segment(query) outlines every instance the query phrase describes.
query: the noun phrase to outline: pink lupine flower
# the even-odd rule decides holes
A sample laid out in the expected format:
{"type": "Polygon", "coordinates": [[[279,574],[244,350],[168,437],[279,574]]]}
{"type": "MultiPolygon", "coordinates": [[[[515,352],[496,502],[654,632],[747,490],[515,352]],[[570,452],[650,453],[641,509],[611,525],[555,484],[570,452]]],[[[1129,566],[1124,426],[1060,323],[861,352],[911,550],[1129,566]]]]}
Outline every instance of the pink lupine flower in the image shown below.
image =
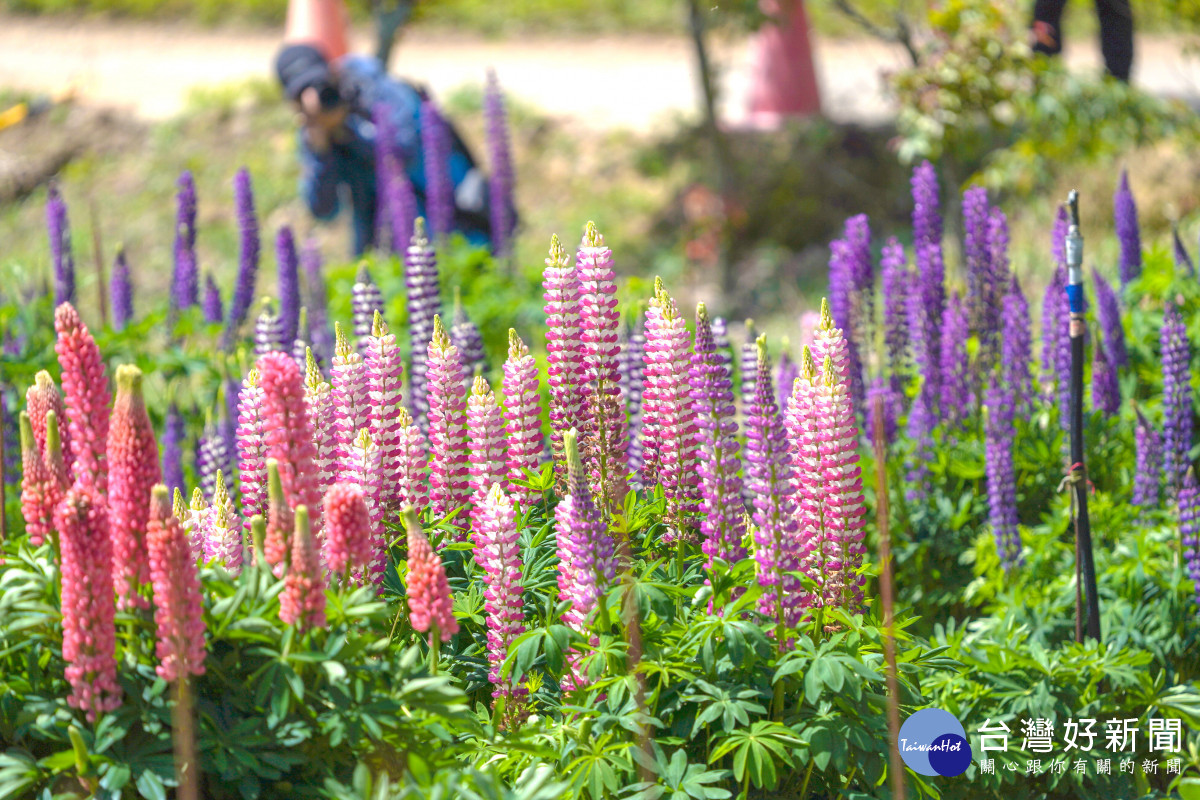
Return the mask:
{"type": "Polygon", "coordinates": [[[239,574],[244,564],[244,536],[225,483],[223,472],[218,469],[211,508],[204,553],[206,560],[214,560],[223,563],[230,574],[235,576],[239,574]]]}
{"type": "Polygon", "coordinates": [[[110,392],[101,354],[90,332],[71,303],[63,303],[55,311],[56,349],[60,363],[70,441],[74,458],[73,477],[97,488],[99,498],[107,493],[107,463],[105,450],[108,433],[110,392]]]}
{"type": "Polygon", "coordinates": [[[46,450],[46,417],[49,412],[55,412],[60,426],[62,458],[69,475],[73,465],[73,454],[71,446],[69,426],[65,427],[67,423],[62,395],[50,374],[43,369],[35,375],[35,384],[29,387],[26,395],[27,409],[40,456],[45,461],[47,457],[46,450]]]}
{"type": "Polygon", "coordinates": [[[366,563],[373,583],[381,586],[388,559],[386,539],[387,533],[384,523],[384,511],[381,500],[383,489],[383,477],[381,469],[381,452],[368,430],[364,427],[352,443],[350,460],[353,465],[349,477],[362,491],[370,523],[369,545],[371,556],[366,563]]]}
{"type": "Polygon", "coordinates": [[[282,577],[286,569],[286,561],[292,548],[290,537],[295,525],[294,516],[283,492],[279,466],[277,459],[267,459],[268,497],[265,535],[262,554],[267,564],[271,565],[273,574],[277,577],[282,577]]]}
{"type": "Polygon", "coordinates": [[[68,704],[85,712],[89,722],[94,722],[99,713],[117,709],[121,703],[121,690],[116,679],[117,664],[115,656],[115,603],[112,578],[112,541],[108,531],[107,509],[95,486],[78,480],[55,510],[55,526],[59,533],[61,553],[61,603],[63,618],[63,657],[68,665],[64,674],[72,689],[68,704]]]}
{"type": "Polygon", "coordinates": [[[380,452],[381,489],[380,494],[381,510],[385,516],[395,514],[402,505],[401,496],[402,490],[395,476],[400,466],[401,453],[400,446],[401,427],[396,412],[401,407],[404,364],[394,334],[390,333],[380,314],[376,310],[370,336],[365,338],[364,357],[368,381],[369,421],[373,439],[380,452]]]}
{"type": "Polygon", "coordinates": [[[358,484],[338,482],[325,493],[324,504],[325,532],[325,559],[333,575],[345,575],[349,570],[367,565],[374,556],[371,544],[372,531],[371,522],[363,490],[358,484]]]}
{"type": "Polygon", "coordinates": [[[586,429],[586,411],[582,375],[582,349],[578,278],[569,255],[554,234],[543,274],[543,284],[547,330],[546,340],[552,447],[560,484],[565,486],[565,458],[562,448],[562,434],[573,428],[586,429]]]}
{"type": "Polygon", "coordinates": [[[468,429],[470,492],[473,503],[478,504],[488,492],[491,485],[504,480],[504,425],[502,416],[494,395],[483,376],[475,376],[471,395],[468,400],[467,423],[468,429]]]}
{"type": "MultiPolygon", "coordinates": [[[[815,408],[817,390],[816,369],[810,349],[806,344],[802,349],[799,366],[800,370],[787,401],[785,420],[792,466],[791,485],[796,508],[798,556],[801,569],[820,586],[824,572],[824,565],[832,547],[823,523],[821,503],[822,481],[820,470],[819,423],[815,408]]],[[[821,605],[821,596],[804,589],[801,593],[799,605],[805,608],[821,605]]]]}
{"type": "Polygon", "coordinates": [[[315,509],[321,502],[319,481],[314,460],[313,432],[305,406],[303,378],[294,360],[283,353],[268,353],[257,360],[263,394],[263,415],[268,457],[278,460],[281,486],[287,504],[293,509],[300,505],[315,509]]]}
{"type": "Polygon", "coordinates": [[[187,512],[187,521],[184,525],[192,552],[194,560],[203,561],[207,559],[206,546],[209,539],[212,520],[209,505],[200,488],[196,487],[193,492],[187,512]]]}
{"type": "MultiPolygon", "coordinates": [[[[311,348],[305,348],[305,403],[309,419],[313,429],[314,452],[314,464],[317,471],[319,491],[323,493],[336,481],[337,461],[332,399],[332,389],[329,383],[323,380],[311,348]]],[[[320,509],[313,511],[317,527],[322,527],[320,509]]]]}
{"type": "Polygon", "coordinates": [[[336,344],[331,373],[334,436],[338,465],[335,481],[347,478],[352,467],[349,461],[352,443],[359,430],[369,424],[368,376],[362,357],[354,350],[339,323],[335,323],[336,344]]]}
{"type": "Polygon", "coordinates": [[[265,428],[263,418],[263,396],[257,369],[251,368],[243,383],[239,398],[236,434],[239,461],[238,466],[243,523],[248,534],[251,519],[255,516],[266,515],[267,487],[265,428]]]}
{"type": "Polygon", "coordinates": [[[109,522],[113,545],[113,578],[120,608],[149,608],[149,600],[139,593],[139,588],[150,581],[149,558],[145,539],[151,507],[150,500],[151,491],[162,478],[155,434],[145,407],[142,390],[142,371],[133,365],[125,364],[116,369],[117,395],[112,412],[106,448],[109,468],[109,522]]]}
{"type": "Polygon", "coordinates": [[[672,528],[663,541],[671,545],[682,530],[693,525],[700,500],[697,466],[699,448],[697,423],[688,381],[691,349],[686,323],[660,280],[656,277],[654,296],[647,311],[645,330],[642,451],[644,484],[649,487],[657,483],[662,484],[667,504],[667,520],[672,528]]]}
{"type": "Polygon", "coordinates": [[[814,362],[818,368],[823,368],[826,357],[830,358],[837,374],[846,380],[850,380],[850,368],[851,358],[848,344],[840,329],[836,327],[827,299],[823,298],[820,311],[821,319],[813,335],[812,354],[814,362]]]}
{"type": "Polygon", "coordinates": [[[157,633],[156,654],[160,662],[155,672],[164,680],[171,682],[204,673],[205,647],[205,633],[199,576],[185,532],[172,512],[166,485],[158,484],[153,487],[146,540],[153,591],[157,633]]]}
{"type": "Polygon", "coordinates": [[[473,530],[476,560],[485,572],[485,605],[488,639],[489,680],[495,685],[493,697],[514,696],[525,691],[512,685],[500,685],[500,670],[512,644],[525,631],[521,579],[523,566],[513,503],[498,483],[494,483],[477,507],[473,530]]]}
{"type": "Polygon", "coordinates": [[[55,495],[65,491],[67,487],[56,487],[38,449],[28,413],[23,411],[19,419],[22,453],[22,474],[21,505],[27,533],[33,545],[40,546],[46,538],[54,533],[53,513],[57,502],[55,495]]]}
{"type": "Polygon", "coordinates": [[[401,430],[399,439],[400,459],[395,479],[400,488],[402,505],[412,505],[422,512],[429,505],[429,472],[427,456],[428,444],[425,436],[406,408],[401,407],[396,415],[401,430]]]}
{"type": "Polygon", "coordinates": [[[280,618],[284,623],[295,626],[301,632],[324,626],[326,621],[325,610],[326,602],[324,569],[310,529],[307,506],[301,505],[295,509],[295,529],[290,562],[285,580],[285,587],[280,596],[280,618]]]}
{"type": "Polygon", "coordinates": [[[402,514],[407,533],[408,558],[407,563],[407,595],[412,627],[417,632],[430,634],[432,644],[434,639],[439,638],[443,642],[449,641],[459,629],[453,610],[452,598],[442,561],[434,551],[423,531],[414,508],[410,506],[405,508],[402,514]]]}
{"type": "Polygon", "coordinates": [[[589,221],[577,257],[576,273],[579,285],[579,307],[587,415],[587,429],[581,431],[581,441],[585,448],[591,486],[599,508],[611,510],[620,507],[629,485],[627,454],[628,442],[628,421],[620,395],[618,359],[618,330],[621,318],[617,308],[615,277],[611,252],[593,223],[589,221]]]}
{"type": "Polygon", "coordinates": [[[431,505],[438,516],[446,516],[469,501],[467,432],[466,427],[466,399],[463,393],[462,367],[457,350],[452,344],[442,324],[439,316],[435,315],[433,337],[427,348],[427,378],[429,409],[429,420],[431,505]]]}
{"type": "Polygon", "coordinates": [[[517,481],[527,481],[526,470],[537,470],[543,451],[544,444],[541,427],[540,394],[536,361],[514,329],[510,329],[508,358],[503,367],[504,373],[502,385],[506,409],[505,414],[507,443],[506,476],[512,492],[522,505],[532,505],[540,500],[540,495],[536,490],[517,485],[517,481]]]}

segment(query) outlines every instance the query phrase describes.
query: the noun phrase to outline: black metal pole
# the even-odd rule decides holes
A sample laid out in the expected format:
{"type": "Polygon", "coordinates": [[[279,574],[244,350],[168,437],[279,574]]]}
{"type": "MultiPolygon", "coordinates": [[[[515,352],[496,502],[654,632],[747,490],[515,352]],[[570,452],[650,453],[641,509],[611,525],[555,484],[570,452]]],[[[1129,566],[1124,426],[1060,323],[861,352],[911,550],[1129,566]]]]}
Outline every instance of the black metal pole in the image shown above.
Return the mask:
{"type": "Polygon", "coordinates": [[[1087,502],[1087,482],[1084,462],[1083,413],[1083,373],[1085,325],[1084,315],[1085,307],[1082,282],[1083,241],[1079,226],[1078,193],[1072,189],[1068,201],[1070,220],[1066,241],[1068,276],[1067,293],[1070,312],[1070,325],[1069,330],[1071,350],[1070,385],[1070,446],[1071,462],[1069,478],[1069,489],[1074,495],[1076,546],[1076,560],[1082,579],[1087,604],[1086,635],[1098,641],[1101,637],[1099,604],[1087,502]]]}

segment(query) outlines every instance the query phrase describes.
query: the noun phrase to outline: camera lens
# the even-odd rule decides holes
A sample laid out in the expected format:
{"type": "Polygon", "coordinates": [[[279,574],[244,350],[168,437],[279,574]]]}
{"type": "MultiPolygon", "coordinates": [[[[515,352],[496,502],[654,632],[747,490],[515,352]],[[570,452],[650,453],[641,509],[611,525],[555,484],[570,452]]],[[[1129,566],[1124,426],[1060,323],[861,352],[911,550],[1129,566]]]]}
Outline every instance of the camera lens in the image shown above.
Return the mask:
{"type": "Polygon", "coordinates": [[[331,84],[327,84],[319,89],[318,96],[321,107],[325,110],[331,110],[340,104],[340,94],[336,86],[331,84]]]}

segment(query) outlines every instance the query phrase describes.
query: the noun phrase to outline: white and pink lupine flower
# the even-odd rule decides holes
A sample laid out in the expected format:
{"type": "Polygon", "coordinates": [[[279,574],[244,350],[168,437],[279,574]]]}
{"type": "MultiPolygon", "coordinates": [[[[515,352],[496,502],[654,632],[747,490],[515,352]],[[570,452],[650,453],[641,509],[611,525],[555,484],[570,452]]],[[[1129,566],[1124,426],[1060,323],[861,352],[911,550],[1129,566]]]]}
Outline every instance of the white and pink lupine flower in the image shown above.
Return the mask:
{"type": "Polygon", "coordinates": [[[484,571],[486,616],[488,644],[489,679],[495,687],[493,697],[516,698],[526,693],[524,689],[511,683],[501,684],[501,667],[513,642],[525,631],[521,579],[523,565],[513,502],[495,482],[477,505],[473,529],[475,559],[484,571]]]}
{"type": "Polygon", "coordinates": [[[467,421],[468,429],[470,491],[473,503],[477,505],[484,497],[492,484],[504,482],[504,424],[501,412],[488,382],[481,376],[475,376],[473,383],[471,395],[468,399],[467,421]]]}
{"type": "MultiPolygon", "coordinates": [[[[821,515],[820,452],[816,429],[817,421],[815,410],[817,387],[816,370],[810,349],[806,344],[802,349],[798,374],[787,401],[785,419],[792,465],[791,486],[796,505],[798,556],[801,569],[819,583],[831,546],[827,538],[821,515]]],[[[800,605],[805,608],[821,605],[821,596],[806,590],[801,591],[800,605]]]]}
{"type": "Polygon", "coordinates": [[[399,485],[401,496],[401,507],[412,505],[422,512],[429,504],[429,482],[428,443],[424,434],[407,409],[402,406],[396,415],[401,428],[399,440],[400,459],[395,479],[399,485]]]}
{"type": "Polygon", "coordinates": [[[384,524],[384,511],[381,499],[383,492],[382,472],[380,467],[382,453],[366,427],[359,432],[352,445],[350,458],[353,468],[348,478],[362,490],[370,522],[370,533],[369,544],[371,556],[367,563],[367,573],[375,585],[381,584],[387,564],[386,531],[384,524]]]}
{"type": "MultiPolygon", "coordinates": [[[[266,445],[262,412],[262,390],[259,384],[259,374],[257,368],[251,368],[243,382],[238,405],[238,421],[236,431],[239,476],[243,524],[248,535],[250,521],[255,516],[267,516],[267,502],[266,445]]],[[[195,543],[196,532],[193,528],[192,536],[195,543]]]]}
{"type": "Polygon", "coordinates": [[[507,440],[506,476],[512,492],[522,505],[532,505],[540,500],[540,494],[535,490],[515,484],[527,480],[526,470],[537,470],[544,446],[541,426],[540,396],[536,361],[514,329],[509,329],[509,355],[504,367],[503,390],[506,409],[505,413],[507,440]]]}
{"type": "Polygon", "coordinates": [[[400,445],[401,425],[396,413],[401,406],[404,366],[394,333],[390,333],[380,313],[376,310],[370,335],[364,339],[364,358],[368,377],[369,420],[372,437],[379,450],[381,481],[380,495],[381,511],[386,517],[396,514],[401,506],[402,489],[396,478],[400,468],[401,452],[400,445]]]}
{"type": "Polygon", "coordinates": [[[427,348],[427,378],[429,409],[430,471],[430,502],[437,516],[446,516],[470,501],[469,489],[466,399],[463,389],[463,370],[457,349],[451,342],[442,324],[440,317],[435,315],[433,337],[427,348]]]}
{"type": "Polygon", "coordinates": [[[156,654],[160,662],[155,672],[167,682],[203,674],[206,653],[205,632],[199,575],[183,528],[172,512],[166,485],[157,484],[147,504],[149,518],[146,539],[148,554],[148,569],[153,588],[154,614],[157,635],[156,654]]]}
{"type": "MultiPolygon", "coordinates": [[[[332,386],[322,378],[311,347],[305,350],[305,404],[313,431],[314,449],[314,464],[317,471],[319,491],[323,493],[334,483],[338,466],[334,425],[332,386]]],[[[311,511],[316,527],[322,527],[322,516],[319,509],[311,511]]]]}
{"type": "Polygon", "coordinates": [[[335,323],[336,344],[331,373],[334,440],[338,467],[334,481],[348,479],[352,468],[349,458],[352,444],[359,431],[368,425],[370,419],[367,370],[361,355],[355,351],[339,323],[335,323]]]}
{"type": "Polygon", "coordinates": [[[570,256],[554,234],[543,274],[543,294],[547,328],[546,338],[548,383],[550,399],[549,413],[553,453],[560,484],[565,486],[565,459],[562,448],[562,434],[573,428],[580,430],[586,429],[586,409],[582,373],[583,366],[578,278],[570,256]]]}
{"type": "Polygon", "coordinates": [[[229,496],[222,471],[218,470],[216,474],[216,481],[211,505],[207,513],[209,517],[204,553],[205,560],[213,560],[223,563],[230,574],[235,576],[239,574],[243,566],[244,558],[244,538],[241,526],[235,512],[232,500],[229,496]]]}

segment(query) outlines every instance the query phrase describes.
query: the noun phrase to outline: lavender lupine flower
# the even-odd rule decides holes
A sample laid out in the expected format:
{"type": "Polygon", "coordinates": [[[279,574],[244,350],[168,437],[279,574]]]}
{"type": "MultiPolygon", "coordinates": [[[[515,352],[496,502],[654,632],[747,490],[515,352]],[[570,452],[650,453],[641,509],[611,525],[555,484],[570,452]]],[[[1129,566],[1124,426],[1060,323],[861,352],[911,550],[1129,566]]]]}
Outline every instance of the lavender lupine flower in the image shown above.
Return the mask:
{"type": "Polygon", "coordinates": [[[1110,417],[1118,412],[1120,405],[1120,395],[1116,369],[1110,360],[1102,341],[1096,341],[1093,350],[1092,379],[1092,404],[1094,408],[1102,411],[1105,415],[1110,417]]]}
{"type": "Polygon", "coordinates": [[[1008,292],[1012,278],[1008,253],[1010,236],[1007,216],[999,207],[992,207],[989,212],[987,242],[990,265],[990,300],[992,307],[988,308],[988,329],[998,334],[1002,328],[1001,311],[1000,307],[1004,297],[1008,292]]]}
{"type": "Polygon", "coordinates": [[[178,179],[177,210],[174,252],[174,268],[172,284],[172,301],[175,308],[187,308],[199,304],[199,290],[198,267],[195,249],[197,200],[195,184],[190,171],[185,170],[178,179]]]}
{"type": "MultiPolygon", "coordinates": [[[[382,198],[377,219],[378,241],[383,242],[382,229],[386,228],[389,234],[392,253],[403,254],[413,236],[413,224],[417,214],[417,202],[411,182],[396,151],[385,146],[382,155],[377,155],[377,173],[381,179],[377,190],[382,198]]],[[[394,141],[394,134],[389,129],[385,104],[376,104],[375,111],[377,129],[376,144],[378,151],[380,144],[394,141]]]]}
{"type": "Polygon", "coordinates": [[[456,286],[454,296],[453,320],[450,332],[451,339],[459,350],[468,381],[477,373],[486,371],[484,344],[478,328],[470,319],[461,301],[461,293],[456,286]]]}
{"type": "MultiPolygon", "coordinates": [[[[793,472],[788,436],[773,393],[770,365],[764,335],[757,341],[756,391],[747,416],[746,485],[754,499],[753,516],[757,581],[764,589],[757,609],[783,627],[794,627],[800,620],[802,609],[800,582],[793,576],[800,568],[802,554],[797,536],[796,505],[791,484],[793,472]]],[[[785,646],[782,637],[778,645],[785,646]]]]}
{"type": "Polygon", "coordinates": [[[794,383],[799,374],[799,368],[796,362],[791,358],[789,350],[790,344],[788,337],[784,337],[781,341],[780,357],[777,365],[775,378],[776,384],[776,396],[780,398],[786,397],[790,394],[794,383]]]}
{"type": "Polygon", "coordinates": [[[1000,371],[1001,379],[1012,390],[1018,413],[1027,413],[1032,407],[1033,390],[1031,373],[1032,353],[1032,337],[1028,304],[1015,274],[1011,279],[1008,294],[1004,297],[1001,316],[1001,334],[1000,371]]]}
{"type": "Polygon", "coordinates": [[[115,258],[110,283],[110,298],[112,310],[114,329],[123,330],[133,318],[133,291],[130,273],[123,246],[118,251],[115,258]]]}
{"type": "Polygon", "coordinates": [[[1122,289],[1141,274],[1142,258],[1137,208],[1129,185],[1127,171],[1123,170],[1118,187],[1114,195],[1114,219],[1117,236],[1120,244],[1120,253],[1119,272],[1122,289]]]}
{"type": "Polygon", "coordinates": [[[484,115],[491,169],[489,180],[489,203],[492,251],[498,258],[509,255],[511,247],[511,235],[513,227],[513,182],[514,176],[504,95],[499,86],[494,70],[489,68],[484,96],[484,115]]]}
{"type": "Polygon", "coordinates": [[[988,218],[990,206],[986,188],[977,186],[966,189],[962,198],[962,210],[964,231],[963,248],[963,258],[967,283],[967,294],[965,300],[966,315],[972,331],[982,333],[987,330],[985,317],[991,296],[990,255],[988,244],[988,218]]]}
{"type": "Polygon", "coordinates": [[[335,346],[335,339],[327,318],[328,303],[320,253],[316,242],[310,239],[301,250],[300,263],[304,273],[307,292],[305,306],[308,310],[309,336],[318,364],[328,367],[331,363],[335,346]]]}
{"type": "Polygon", "coordinates": [[[1173,225],[1172,233],[1173,235],[1173,245],[1174,263],[1177,268],[1182,267],[1186,268],[1187,274],[1195,278],[1196,273],[1193,261],[1179,235],[1177,225],[1173,225]]]}
{"type": "Polygon", "coordinates": [[[873,277],[870,260],[870,235],[867,216],[858,215],[846,220],[844,237],[831,243],[829,269],[830,292],[829,302],[835,323],[845,332],[848,345],[851,394],[857,407],[861,407],[864,394],[862,378],[862,364],[859,351],[861,343],[870,342],[870,320],[874,317],[870,298],[873,294],[873,277]]]}
{"type": "Polygon", "coordinates": [[[936,246],[940,252],[943,233],[943,225],[940,212],[939,183],[934,166],[928,161],[924,161],[913,169],[911,181],[911,191],[913,202],[912,223],[914,247],[919,253],[926,245],[936,246]]]}
{"type": "Polygon", "coordinates": [[[743,416],[748,415],[748,409],[754,398],[757,369],[757,339],[758,335],[753,320],[747,319],[744,323],[745,338],[740,347],[739,354],[740,391],[743,410],[743,416]]]}
{"type": "Polygon", "coordinates": [[[1066,269],[1057,269],[1047,287],[1043,298],[1042,317],[1042,376],[1043,390],[1048,401],[1057,404],[1062,422],[1066,426],[1069,403],[1070,342],[1069,337],[1069,310],[1065,293],[1066,269]]]}
{"type": "Polygon", "coordinates": [[[734,374],[732,348],[728,334],[726,320],[721,317],[712,317],[711,324],[713,339],[717,354],[728,371],[732,382],[734,374]]]}
{"type": "Polygon", "coordinates": [[[55,307],[65,302],[75,303],[75,272],[66,204],[59,192],[57,184],[52,181],[47,192],[46,210],[48,231],[55,278],[55,307]]]}
{"type": "MultiPolygon", "coordinates": [[[[219,393],[218,403],[224,402],[224,414],[218,414],[219,427],[225,440],[225,447],[230,456],[232,465],[238,451],[237,439],[238,412],[241,387],[239,383],[232,374],[227,374],[222,388],[219,393]]],[[[227,473],[230,477],[232,486],[232,469],[227,473]]]]}
{"type": "Polygon", "coordinates": [[[352,291],[352,305],[355,337],[361,343],[364,338],[370,335],[376,313],[384,311],[384,304],[381,292],[373,281],[365,262],[360,265],[352,291]]]}
{"type": "Polygon", "coordinates": [[[162,438],[162,471],[163,481],[171,490],[184,487],[182,456],[183,440],[185,436],[184,421],[176,404],[172,402],[169,406],[166,417],[164,431],[162,438]]]}
{"type": "Polygon", "coordinates": [[[231,346],[245,321],[253,301],[259,261],[260,243],[258,222],[254,207],[254,202],[250,176],[247,169],[243,168],[233,177],[235,205],[239,231],[239,266],[234,293],[231,301],[229,317],[224,339],[226,348],[231,346]]]}
{"type": "Polygon", "coordinates": [[[269,298],[264,298],[262,302],[262,310],[256,323],[255,336],[255,354],[259,357],[271,352],[284,352],[284,341],[282,328],[279,317],[274,311],[273,306],[269,298]]]}
{"type": "Polygon", "coordinates": [[[915,283],[908,295],[908,326],[914,370],[927,387],[931,397],[936,396],[939,390],[940,380],[941,325],[945,307],[944,270],[940,244],[916,244],[916,260],[917,274],[915,283]]]}
{"type": "Polygon", "coordinates": [[[265,422],[263,414],[263,392],[259,382],[258,369],[251,368],[243,382],[239,400],[236,431],[238,459],[238,471],[242,504],[242,516],[246,532],[250,533],[251,520],[257,516],[265,516],[267,512],[267,483],[265,422]]]}
{"type": "Polygon", "coordinates": [[[210,412],[207,417],[203,435],[198,449],[197,468],[197,476],[201,487],[206,497],[213,497],[215,490],[217,473],[232,474],[232,454],[227,450],[225,439],[216,425],[210,412]]]}
{"type": "Polygon", "coordinates": [[[1128,357],[1122,324],[1119,299],[1111,286],[1093,266],[1093,278],[1096,294],[1096,307],[1099,326],[1102,333],[1103,341],[1112,364],[1116,368],[1128,367],[1128,357]]]}
{"type": "Polygon", "coordinates": [[[944,418],[950,426],[956,425],[967,417],[970,405],[970,387],[968,370],[967,341],[969,335],[967,310],[961,298],[954,293],[947,304],[942,325],[940,363],[941,375],[940,382],[940,404],[944,418]]]}
{"type": "Polygon", "coordinates": [[[513,502],[496,482],[477,505],[476,519],[473,529],[476,561],[484,571],[486,624],[488,629],[487,648],[489,667],[489,681],[495,686],[493,698],[519,698],[528,691],[512,682],[502,684],[501,667],[513,643],[525,630],[521,580],[523,565],[513,502]]]}
{"type": "Polygon", "coordinates": [[[882,419],[884,442],[889,443],[894,441],[897,429],[897,417],[901,402],[888,382],[881,376],[876,376],[867,388],[866,403],[864,413],[866,434],[873,438],[876,427],[875,412],[877,398],[881,401],[883,415],[882,419]]]}
{"type": "Polygon", "coordinates": [[[1190,379],[1190,355],[1186,328],[1176,303],[1167,300],[1160,337],[1163,380],[1164,452],[1164,470],[1168,491],[1173,495],[1178,491],[1185,472],[1190,464],[1189,453],[1192,445],[1193,423],[1193,406],[1190,379]]]}
{"type": "Polygon", "coordinates": [[[507,438],[506,479],[516,500],[523,505],[532,505],[540,500],[540,493],[528,487],[518,485],[518,481],[527,481],[526,470],[536,471],[544,448],[540,419],[541,413],[537,364],[528,348],[514,330],[510,328],[508,358],[504,364],[502,385],[505,409],[504,415],[507,438]]]}
{"type": "Polygon", "coordinates": [[[291,228],[285,225],[279,229],[276,239],[276,252],[278,271],[279,315],[281,330],[281,341],[286,344],[295,340],[298,336],[299,324],[299,311],[301,303],[297,252],[291,228]]]}
{"type": "Polygon", "coordinates": [[[394,478],[400,468],[401,452],[400,443],[401,427],[396,417],[402,401],[402,386],[404,367],[395,335],[390,333],[381,315],[376,312],[371,333],[365,340],[364,357],[367,378],[368,412],[369,426],[380,453],[380,467],[382,478],[382,487],[379,499],[383,513],[389,515],[397,514],[402,506],[403,489],[394,478]]]}
{"type": "MultiPolygon", "coordinates": [[[[608,536],[602,512],[593,500],[585,467],[580,460],[576,431],[572,430],[563,433],[563,447],[568,466],[568,492],[555,509],[559,564],[559,599],[571,603],[562,618],[564,623],[575,630],[582,632],[601,598],[615,578],[616,562],[612,539],[608,536]]],[[[587,686],[591,682],[582,666],[580,653],[573,651],[567,655],[568,668],[560,683],[565,693],[587,686]]]]}
{"type": "Polygon", "coordinates": [[[695,345],[689,372],[690,394],[695,409],[700,451],[697,468],[700,478],[701,504],[701,530],[704,536],[702,548],[706,558],[706,568],[711,569],[715,558],[719,558],[731,564],[745,558],[746,550],[742,543],[745,532],[745,508],[741,497],[743,485],[739,472],[741,468],[732,379],[727,363],[717,347],[705,306],[701,303],[697,305],[695,345]]]}
{"type": "Polygon", "coordinates": [[[1021,564],[1021,543],[1018,523],[1013,452],[1015,397],[1011,387],[1006,384],[1002,377],[996,377],[985,392],[984,407],[985,460],[989,506],[989,518],[1001,562],[1007,571],[1021,564]]]}
{"type": "Polygon", "coordinates": [[[336,347],[331,369],[333,424],[335,451],[339,464],[334,480],[349,480],[351,446],[359,431],[369,425],[370,418],[369,399],[369,378],[362,356],[350,345],[340,324],[335,322],[336,347]]]}
{"type": "Polygon", "coordinates": [[[935,390],[929,381],[923,380],[913,401],[907,421],[907,435],[915,444],[906,474],[907,491],[906,496],[910,504],[922,501],[926,495],[925,485],[928,478],[928,465],[934,457],[934,442],[932,434],[937,422],[936,410],[939,400],[935,390]]]}
{"type": "Polygon", "coordinates": [[[883,247],[880,264],[883,311],[884,342],[888,360],[889,383],[894,392],[902,393],[910,368],[908,354],[909,337],[908,294],[913,289],[920,288],[912,286],[913,278],[909,270],[904,248],[895,237],[891,237],[883,247]]]}
{"type": "Polygon", "coordinates": [[[428,410],[426,367],[426,348],[432,336],[434,316],[440,313],[441,305],[436,254],[426,234],[426,224],[424,218],[417,218],[414,223],[414,232],[405,259],[405,280],[407,291],[406,301],[408,314],[412,364],[410,374],[411,410],[420,425],[424,425],[428,410]]]}
{"type": "Polygon", "coordinates": [[[578,276],[566,251],[557,236],[553,235],[543,274],[543,294],[547,328],[546,339],[548,384],[550,400],[549,417],[551,429],[551,445],[561,490],[565,475],[565,458],[561,436],[570,429],[585,429],[586,411],[581,375],[582,350],[578,276]]]}
{"type": "Polygon", "coordinates": [[[307,352],[310,350],[309,343],[305,338],[308,325],[307,320],[307,308],[301,306],[298,317],[297,335],[292,341],[292,348],[291,353],[298,366],[302,371],[306,369],[307,365],[307,352]]]}
{"type": "Polygon", "coordinates": [[[1187,572],[1195,587],[1197,604],[1200,605],[1200,485],[1197,481],[1194,469],[1189,468],[1185,475],[1177,502],[1180,523],[1181,541],[1187,572]]]}
{"type": "Polygon", "coordinates": [[[642,430],[642,396],[644,380],[644,357],[646,340],[643,321],[640,314],[633,325],[624,324],[619,331],[618,344],[620,348],[618,355],[618,367],[620,374],[620,387],[629,420],[629,431],[630,439],[627,454],[631,474],[640,475],[643,466],[641,434],[642,430]]]}
{"type": "Polygon", "coordinates": [[[204,293],[201,305],[204,322],[209,324],[220,323],[224,320],[221,293],[210,272],[206,272],[204,293]]]}
{"type": "Polygon", "coordinates": [[[468,467],[467,422],[467,403],[463,388],[463,371],[458,350],[451,342],[441,323],[440,317],[435,315],[433,335],[427,349],[429,398],[430,482],[430,502],[437,516],[445,516],[470,501],[468,467]]]}
{"type": "Polygon", "coordinates": [[[421,103],[420,114],[421,139],[424,157],[426,188],[426,206],[431,232],[435,239],[448,234],[453,230],[455,209],[453,183],[451,178],[449,161],[451,148],[449,129],[434,103],[428,99],[421,103]]]}
{"type": "Polygon", "coordinates": [[[1163,446],[1161,437],[1135,404],[1136,419],[1135,436],[1136,455],[1134,481],[1131,504],[1144,510],[1158,507],[1162,472],[1163,446]]]}

